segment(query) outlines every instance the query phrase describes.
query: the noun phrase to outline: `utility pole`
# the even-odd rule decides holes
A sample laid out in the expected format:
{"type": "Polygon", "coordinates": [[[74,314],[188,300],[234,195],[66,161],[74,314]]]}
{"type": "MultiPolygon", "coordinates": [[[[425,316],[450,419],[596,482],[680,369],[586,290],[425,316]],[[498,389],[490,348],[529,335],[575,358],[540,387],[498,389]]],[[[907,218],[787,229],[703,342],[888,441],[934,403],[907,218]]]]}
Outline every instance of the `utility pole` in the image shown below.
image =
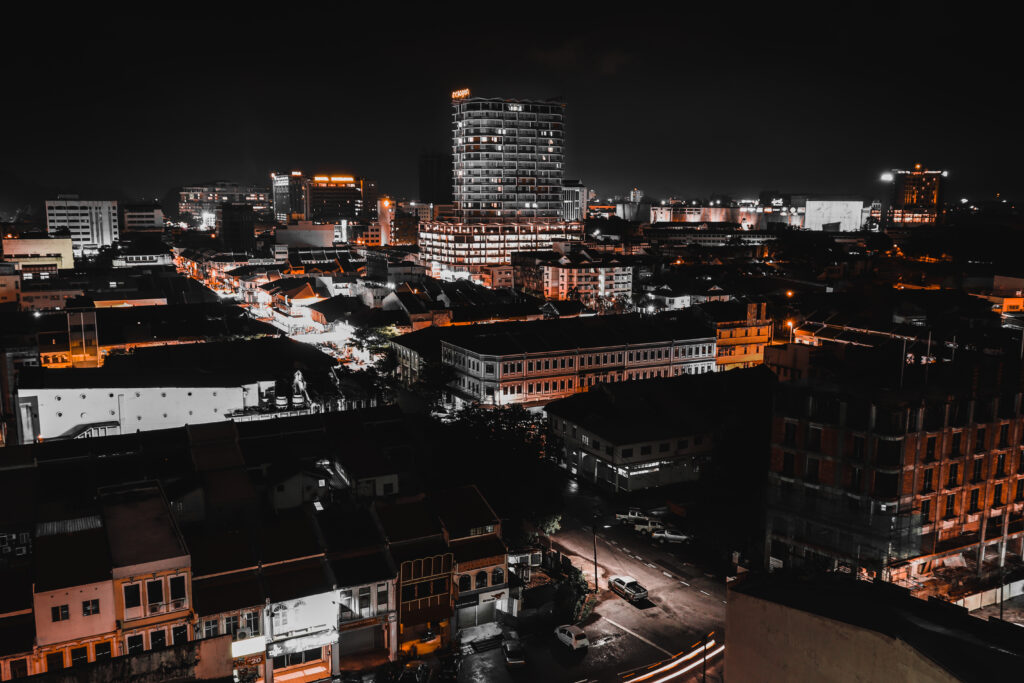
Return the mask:
{"type": "Polygon", "coordinates": [[[592,516],[593,544],[594,560],[594,584],[595,582],[594,590],[595,596],[599,591],[598,567],[597,556],[597,545],[596,541],[597,537],[597,528],[599,517],[597,510],[595,510],[592,516]]]}

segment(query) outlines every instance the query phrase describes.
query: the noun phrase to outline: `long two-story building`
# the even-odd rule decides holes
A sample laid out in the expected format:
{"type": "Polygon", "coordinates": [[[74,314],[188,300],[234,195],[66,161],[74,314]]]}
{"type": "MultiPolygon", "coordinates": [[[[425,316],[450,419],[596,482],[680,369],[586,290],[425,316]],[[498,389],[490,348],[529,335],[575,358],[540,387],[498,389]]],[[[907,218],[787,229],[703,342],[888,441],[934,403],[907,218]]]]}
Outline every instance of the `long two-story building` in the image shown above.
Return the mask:
{"type": "Polygon", "coordinates": [[[712,329],[692,315],[681,313],[661,316],[620,315],[491,325],[484,327],[457,328],[441,340],[441,362],[454,371],[453,389],[454,401],[499,406],[515,404],[534,406],[587,390],[601,383],[697,374],[715,371],[715,336],[712,329]]]}

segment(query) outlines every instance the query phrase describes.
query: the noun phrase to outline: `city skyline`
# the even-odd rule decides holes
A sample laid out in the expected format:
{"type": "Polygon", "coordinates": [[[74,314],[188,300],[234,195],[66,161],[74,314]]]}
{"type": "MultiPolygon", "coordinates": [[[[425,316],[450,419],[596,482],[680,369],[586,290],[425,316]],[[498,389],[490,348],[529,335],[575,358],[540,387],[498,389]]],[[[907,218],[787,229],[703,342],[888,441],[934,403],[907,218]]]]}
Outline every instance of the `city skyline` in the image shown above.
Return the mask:
{"type": "Polygon", "coordinates": [[[127,197],[161,198],[170,188],[215,178],[269,185],[269,172],[284,168],[329,168],[375,179],[382,192],[416,199],[418,155],[450,150],[450,91],[466,87],[475,95],[535,99],[560,98],[569,104],[565,177],[578,178],[605,197],[639,187],[651,196],[751,195],[769,189],[795,193],[880,195],[879,172],[916,163],[949,170],[952,193],[977,199],[1016,196],[1023,178],[1010,151],[1021,143],[1001,96],[1010,63],[999,40],[980,43],[955,37],[947,27],[925,32],[912,49],[898,50],[870,31],[850,27],[819,36],[799,24],[789,27],[793,40],[766,40],[766,34],[741,30],[720,41],[713,30],[679,45],[668,39],[639,38],[628,21],[619,37],[601,39],[568,30],[519,36],[513,30],[448,42],[396,29],[383,50],[370,35],[352,40],[350,53],[366,55],[364,68],[334,71],[330,48],[312,40],[296,52],[285,39],[279,49],[310,65],[292,78],[288,60],[267,59],[266,48],[229,35],[200,54],[138,50],[137,39],[105,28],[98,47],[81,55],[59,45],[40,55],[18,56],[7,84],[25,106],[10,107],[3,115],[13,135],[0,168],[7,185],[25,184],[52,191],[121,191],[127,197]],[[501,41],[515,48],[515,58],[490,63],[470,57],[501,41]],[[340,83],[336,90],[313,87],[326,75],[340,83]]]}

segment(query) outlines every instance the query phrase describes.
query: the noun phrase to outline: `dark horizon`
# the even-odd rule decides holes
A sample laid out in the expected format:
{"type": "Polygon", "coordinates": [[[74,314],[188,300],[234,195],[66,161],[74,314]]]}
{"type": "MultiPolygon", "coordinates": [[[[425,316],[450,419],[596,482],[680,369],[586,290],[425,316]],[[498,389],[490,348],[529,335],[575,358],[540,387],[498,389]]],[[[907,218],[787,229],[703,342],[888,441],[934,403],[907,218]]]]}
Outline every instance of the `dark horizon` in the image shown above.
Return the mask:
{"type": "MultiPolygon", "coordinates": [[[[418,155],[448,150],[450,133],[449,92],[467,86],[474,95],[516,98],[563,98],[567,104],[566,178],[578,178],[605,198],[638,187],[651,196],[755,196],[758,191],[881,196],[880,172],[916,164],[950,170],[948,198],[1018,197],[1024,177],[1012,152],[1021,148],[1022,134],[1004,100],[1014,78],[1010,43],[945,26],[921,27],[910,48],[891,44],[868,22],[826,33],[810,25],[735,31],[720,22],[675,30],[654,22],[604,25],[616,34],[555,31],[519,35],[489,31],[481,40],[405,28],[331,42],[327,31],[276,42],[270,24],[223,32],[201,50],[172,42],[187,26],[166,22],[151,35],[126,33],[115,26],[97,28],[88,50],[72,50],[65,42],[30,57],[15,51],[9,77],[5,129],[11,131],[0,168],[6,186],[22,184],[52,192],[121,191],[125,195],[160,199],[170,188],[214,178],[268,185],[270,170],[338,171],[373,178],[384,193],[416,199],[418,155]],[[509,56],[493,48],[509,45],[509,56]]],[[[0,196],[6,205],[19,197],[0,196]]]]}

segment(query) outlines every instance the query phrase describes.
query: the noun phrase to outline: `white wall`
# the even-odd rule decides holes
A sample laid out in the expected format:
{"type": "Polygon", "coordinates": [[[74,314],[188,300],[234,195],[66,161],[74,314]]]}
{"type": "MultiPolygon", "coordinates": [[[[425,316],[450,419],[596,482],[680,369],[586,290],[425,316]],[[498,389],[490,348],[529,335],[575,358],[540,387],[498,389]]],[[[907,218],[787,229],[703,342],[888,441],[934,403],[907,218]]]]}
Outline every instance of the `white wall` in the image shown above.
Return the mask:
{"type": "Polygon", "coordinates": [[[856,200],[807,200],[806,205],[804,224],[804,229],[809,230],[822,231],[825,224],[839,222],[841,231],[857,231],[861,229],[863,202],[856,200]]]}
{"type": "MultiPolygon", "coordinates": [[[[34,397],[37,401],[39,428],[35,435],[46,439],[59,437],[79,426],[114,421],[120,424],[120,433],[161,429],[224,420],[227,414],[248,407],[256,407],[259,403],[259,386],[255,383],[244,387],[178,387],[19,389],[17,395],[19,403],[34,397]]],[[[23,440],[31,440],[30,425],[22,425],[23,440]]]]}

